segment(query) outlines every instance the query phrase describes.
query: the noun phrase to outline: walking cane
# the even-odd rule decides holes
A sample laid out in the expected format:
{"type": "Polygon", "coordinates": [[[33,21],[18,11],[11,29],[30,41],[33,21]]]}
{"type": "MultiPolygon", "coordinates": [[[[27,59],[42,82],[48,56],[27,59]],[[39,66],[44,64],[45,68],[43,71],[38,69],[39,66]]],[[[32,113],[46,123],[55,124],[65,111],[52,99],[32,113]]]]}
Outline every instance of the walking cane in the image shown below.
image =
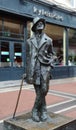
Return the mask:
{"type": "Polygon", "coordinates": [[[13,117],[14,120],[15,116],[17,110],[20,97],[22,89],[24,79],[26,78],[26,74],[23,74],[21,82],[20,88],[17,100],[14,112],[13,117]]]}

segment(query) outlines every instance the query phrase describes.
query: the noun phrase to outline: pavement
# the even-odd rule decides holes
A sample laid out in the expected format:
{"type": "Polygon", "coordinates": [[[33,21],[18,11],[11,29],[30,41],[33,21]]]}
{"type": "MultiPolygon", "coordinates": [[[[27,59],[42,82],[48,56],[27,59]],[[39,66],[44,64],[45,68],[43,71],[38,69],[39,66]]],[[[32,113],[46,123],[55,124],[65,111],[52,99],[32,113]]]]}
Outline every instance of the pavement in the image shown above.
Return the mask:
{"type": "MultiPolygon", "coordinates": [[[[70,78],[60,79],[50,80],[49,87],[49,91],[46,97],[47,109],[49,111],[53,112],[57,114],[59,114],[76,119],[76,77],[72,78],[70,78]]],[[[13,116],[14,111],[16,106],[18,96],[21,82],[21,80],[13,80],[11,81],[1,81],[0,84],[0,123],[2,123],[5,119],[12,118],[13,116]]],[[[18,106],[16,114],[16,116],[24,113],[27,112],[31,111],[35,100],[35,92],[33,86],[34,85],[28,85],[24,80],[22,90],[18,106]]]]}

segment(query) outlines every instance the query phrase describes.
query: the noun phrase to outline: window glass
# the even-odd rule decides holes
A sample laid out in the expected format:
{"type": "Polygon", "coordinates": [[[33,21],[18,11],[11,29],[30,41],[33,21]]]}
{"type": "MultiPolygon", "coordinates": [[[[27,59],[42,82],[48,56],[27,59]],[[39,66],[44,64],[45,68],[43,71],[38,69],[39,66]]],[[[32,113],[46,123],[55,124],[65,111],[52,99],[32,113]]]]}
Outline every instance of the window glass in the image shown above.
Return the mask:
{"type": "Polygon", "coordinates": [[[15,43],[14,46],[14,65],[12,66],[17,67],[22,67],[23,66],[22,63],[22,45],[18,43],[15,43]]]}
{"type": "Polygon", "coordinates": [[[76,65],[76,30],[70,29],[69,30],[69,54],[68,61],[68,65],[76,65]]]}
{"type": "Polygon", "coordinates": [[[27,27],[28,37],[29,39],[33,33],[31,30],[32,26],[32,22],[28,21],[27,23],[27,27]]]}
{"type": "Polygon", "coordinates": [[[0,67],[10,67],[11,65],[10,59],[9,48],[9,43],[7,42],[1,42],[1,58],[0,67]]]}
{"type": "Polygon", "coordinates": [[[63,66],[64,65],[63,60],[63,30],[65,29],[59,26],[47,24],[46,23],[45,32],[51,39],[52,37],[53,42],[54,50],[56,53],[58,59],[57,59],[55,64],[61,66],[63,66]]]}
{"type": "Polygon", "coordinates": [[[8,37],[15,38],[23,40],[24,38],[24,28],[23,23],[20,22],[16,20],[8,19],[4,18],[0,18],[0,36],[8,37]]]}

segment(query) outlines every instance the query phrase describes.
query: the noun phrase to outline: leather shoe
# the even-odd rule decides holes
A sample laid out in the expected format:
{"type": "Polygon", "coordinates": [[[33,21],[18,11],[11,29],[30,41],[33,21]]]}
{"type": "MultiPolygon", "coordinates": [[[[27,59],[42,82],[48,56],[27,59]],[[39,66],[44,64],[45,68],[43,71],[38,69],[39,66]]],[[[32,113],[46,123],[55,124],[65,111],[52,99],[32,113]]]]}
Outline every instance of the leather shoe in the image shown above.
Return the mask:
{"type": "Polygon", "coordinates": [[[40,121],[46,121],[47,119],[47,112],[42,112],[41,115],[40,119],[42,120],[40,121]]]}
{"type": "Polygon", "coordinates": [[[37,111],[33,111],[32,113],[32,117],[33,121],[38,122],[40,121],[38,114],[38,112],[37,111]]]}

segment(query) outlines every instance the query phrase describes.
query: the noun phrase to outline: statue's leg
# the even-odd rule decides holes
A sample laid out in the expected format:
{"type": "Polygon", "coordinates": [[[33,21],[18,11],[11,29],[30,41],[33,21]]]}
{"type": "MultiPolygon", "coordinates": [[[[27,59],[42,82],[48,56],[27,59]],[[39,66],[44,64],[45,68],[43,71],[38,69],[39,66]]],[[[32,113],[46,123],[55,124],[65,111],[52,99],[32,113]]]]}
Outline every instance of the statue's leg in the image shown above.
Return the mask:
{"type": "Polygon", "coordinates": [[[45,121],[47,119],[47,115],[46,102],[45,97],[47,93],[47,91],[46,93],[44,88],[44,90],[42,89],[41,104],[40,113],[40,117],[41,121],[45,121]]]}
{"type": "Polygon", "coordinates": [[[37,122],[41,121],[40,120],[39,115],[40,117],[39,112],[39,111],[41,103],[41,99],[39,98],[41,98],[40,87],[39,85],[34,85],[35,90],[36,94],[36,97],[34,105],[32,111],[32,119],[37,122]]]}
{"type": "Polygon", "coordinates": [[[45,98],[49,89],[49,79],[48,74],[50,73],[46,72],[46,74],[41,76],[41,96],[42,94],[41,99],[41,108],[40,112],[41,110],[41,114],[40,117],[43,122],[44,121],[47,119],[47,115],[46,102],[45,98]]]}

